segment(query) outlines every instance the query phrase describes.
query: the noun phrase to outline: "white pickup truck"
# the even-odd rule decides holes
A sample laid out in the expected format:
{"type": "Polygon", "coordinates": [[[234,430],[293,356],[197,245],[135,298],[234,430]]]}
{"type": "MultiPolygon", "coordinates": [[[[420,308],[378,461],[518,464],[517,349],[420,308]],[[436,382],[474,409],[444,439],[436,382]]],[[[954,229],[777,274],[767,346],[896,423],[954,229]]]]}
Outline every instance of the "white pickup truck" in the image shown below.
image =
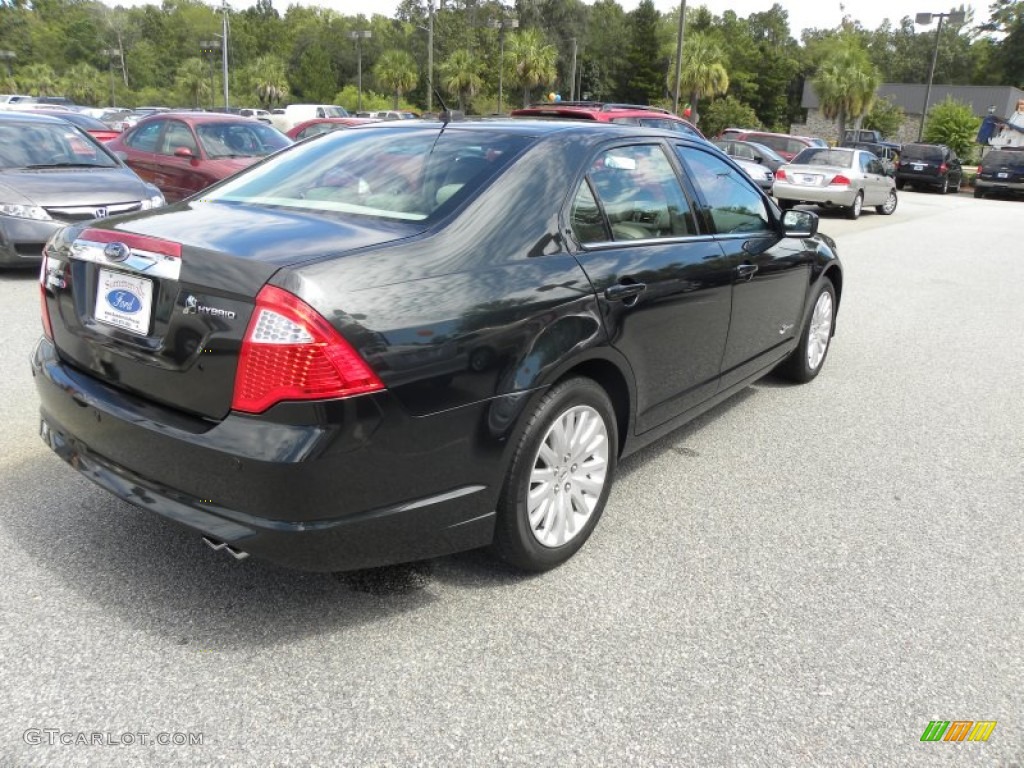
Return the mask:
{"type": "Polygon", "coordinates": [[[348,117],[349,113],[343,107],[335,105],[309,104],[293,104],[281,109],[275,109],[270,116],[271,124],[282,132],[286,132],[299,123],[317,118],[334,117],[348,117]]]}

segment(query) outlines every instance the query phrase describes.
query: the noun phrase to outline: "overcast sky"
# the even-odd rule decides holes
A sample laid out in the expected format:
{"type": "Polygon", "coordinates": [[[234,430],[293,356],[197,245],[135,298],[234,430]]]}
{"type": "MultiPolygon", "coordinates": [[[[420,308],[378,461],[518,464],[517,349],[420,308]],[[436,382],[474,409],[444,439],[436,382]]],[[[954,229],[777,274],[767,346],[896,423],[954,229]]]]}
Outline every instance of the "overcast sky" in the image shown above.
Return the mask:
{"type": "MultiPolygon", "coordinates": [[[[791,33],[798,40],[802,29],[809,28],[833,28],[839,24],[844,14],[840,7],[845,7],[847,13],[870,29],[877,28],[887,17],[896,25],[905,16],[914,17],[917,12],[933,12],[948,11],[956,0],[847,0],[843,4],[837,0],[776,0],[788,11],[791,33]]],[[[318,5],[331,8],[345,15],[363,14],[369,16],[376,14],[392,15],[397,5],[397,0],[298,0],[304,5],[318,5]]],[[[773,0],[687,0],[688,9],[705,4],[715,15],[721,15],[725,10],[732,9],[743,18],[752,13],[767,11],[773,6],[773,0]]],[[[988,2],[980,3],[964,3],[969,8],[974,6],[977,24],[987,19],[988,2]]],[[[654,0],[658,10],[665,12],[679,8],[679,0],[654,0]]],[[[274,6],[282,13],[293,0],[273,0],[274,6]]],[[[253,3],[242,0],[228,0],[232,7],[239,10],[253,3]]],[[[639,0],[619,0],[620,5],[629,10],[635,8],[639,0]]]]}

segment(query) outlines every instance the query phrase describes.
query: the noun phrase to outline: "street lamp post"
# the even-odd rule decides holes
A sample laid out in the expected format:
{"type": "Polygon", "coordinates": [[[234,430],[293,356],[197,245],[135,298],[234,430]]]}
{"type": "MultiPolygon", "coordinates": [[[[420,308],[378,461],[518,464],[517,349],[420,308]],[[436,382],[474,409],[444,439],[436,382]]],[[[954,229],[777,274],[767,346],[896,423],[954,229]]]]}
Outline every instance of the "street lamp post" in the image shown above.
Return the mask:
{"type": "Polygon", "coordinates": [[[576,72],[578,47],[577,42],[577,38],[573,36],[572,40],[573,48],[570,81],[570,101],[576,101],[576,72]]]}
{"type": "Polygon", "coordinates": [[[432,103],[434,86],[433,83],[433,76],[434,68],[433,63],[434,43],[433,39],[434,33],[434,4],[433,0],[428,0],[428,76],[427,109],[428,113],[432,112],[432,103]]]}
{"type": "Polygon", "coordinates": [[[110,48],[101,50],[102,55],[107,56],[109,64],[110,84],[110,105],[112,108],[116,106],[115,99],[114,72],[113,62],[115,58],[121,56],[121,50],[119,49],[110,48]]]}
{"type": "Polygon", "coordinates": [[[11,60],[18,58],[16,52],[9,50],[0,50],[0,59],[3,59],[6,65],[7,76],[9,79],[12,75],[11,60]]]}
{"type": "Polygon", "coordinates": [[[209,62],[211,86],[211,110],[214,106],[215,92],[214,55],[220,51],[222,46],[220,40],[216,39],[212,40],[205,40],[200,42],[201,53],[209,56],[209,62]]]}
{"type": "Polygon", "coordinates": [[[488,25],[499,30],[499,45],[500,49],[499,60],[499,97],[498,110],[499,114],[504,114],[503,103],[504,44],[505,29],[513,29],[519,26],[519,19],[501,19],[499,20],[491,20],[488,25]]]}
{"type": "Polygon", "coordinates": [[[946,13],[932,13],[924,12],[916,14],[915,22],[920,25],[925,26],[929,25],[936,16],[938,19],[938,23],[932,60],[930,66],[918,138],[919,143],[922,139],[925,121],[927,115],[935,70],[936,66],[943,19],[948,18],[951,24],[963,24],[966,16],[964,11],[957,11],[946,13]]]}
{"type": "Polygon", "coordinates": [[[681,0],[677,39],[676,54],[676,65],[675,80],[673,102],[673,113],[678,114],[680,97],[681,69],[682,65],[681,58],[685,27],[686,0],[681,0]]]}
{"type": "Polygon", "coordinates": [[[222,0],[220,11],[222,15],[222,33],[214,36],[221,38],[219,39],[222,57],[224,105],[225,112],[229,112],[229,74],[228,59],[229,33],[228,16],[229,8],[227,0],[222,0]]]}
{"type": "Polygon", "coordinates": [[[348,37],[356,41],[357,47],[357,72],[358,102],[357,111],[362,111],[362,79],[361,56],[362,58],[361,46],[362,40],[372,37],[372,32],[368,30],[361,30],[357,31],[352,31],[348,32],[348,37]]]}

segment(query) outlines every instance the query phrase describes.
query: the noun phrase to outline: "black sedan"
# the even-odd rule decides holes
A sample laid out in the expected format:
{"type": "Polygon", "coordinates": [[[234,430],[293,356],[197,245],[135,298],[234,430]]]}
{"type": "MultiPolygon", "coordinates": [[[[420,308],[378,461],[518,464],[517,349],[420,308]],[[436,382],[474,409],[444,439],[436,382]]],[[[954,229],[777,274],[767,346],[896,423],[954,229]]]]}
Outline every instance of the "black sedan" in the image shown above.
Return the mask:
{"type": "Polygon", "coordinates": [[[62,119],[46,115],[0,111],[0,267],[38,266],[42,256],[43,246],[52,234],[66,224],[162,206],[165,199],[157,188],[144,182],[118,159],[84,131],[62,119]]]}
{"type": "Polygon", "coordinates": [[[41,401],[41,435],[73,467],[115,495],[198,531],[214,548],[310,570],[342,570],[424,558],[490,545],[498,555],[526,570],[558,566],[582,546],[602,515],[619,459],[681,425],[773,370],[804,383],[821,371],[833,333],[844,279],[833,241],[817,232],[817,216],[805,211],[780,212],[725,156],[705,142],[654,129],[517,120],[473,123],[398,123],[338,132],[295,146],[179,204],[112,222],[67,227],[49,241],[41,274],[44,330],[31,362],[41,401]]]}

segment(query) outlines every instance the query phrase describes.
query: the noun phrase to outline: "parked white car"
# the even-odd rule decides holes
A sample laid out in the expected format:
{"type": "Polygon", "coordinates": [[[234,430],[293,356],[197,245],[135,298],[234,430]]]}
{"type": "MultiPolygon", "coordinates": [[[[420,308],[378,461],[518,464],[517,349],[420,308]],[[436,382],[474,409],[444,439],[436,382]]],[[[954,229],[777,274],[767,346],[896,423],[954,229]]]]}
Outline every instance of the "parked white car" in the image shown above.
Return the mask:
{"type": "Polygon", "coordinates": [[[286,132],[299,123],[318,118],[346,117],[350,116],[345,108],[337,105],[309,104],[293,104],[286,107],[282,110],[274,110],[270,117],[270,123],[281,132],[286,132]]]}
{"type": "Polygon", "coordinates": [[[36,97],[27,95],[13,94],[0,94],[0,109],[8,110],[15,109],[20,109],[31,103],[35,103],[37,101],[36,97]]]}

